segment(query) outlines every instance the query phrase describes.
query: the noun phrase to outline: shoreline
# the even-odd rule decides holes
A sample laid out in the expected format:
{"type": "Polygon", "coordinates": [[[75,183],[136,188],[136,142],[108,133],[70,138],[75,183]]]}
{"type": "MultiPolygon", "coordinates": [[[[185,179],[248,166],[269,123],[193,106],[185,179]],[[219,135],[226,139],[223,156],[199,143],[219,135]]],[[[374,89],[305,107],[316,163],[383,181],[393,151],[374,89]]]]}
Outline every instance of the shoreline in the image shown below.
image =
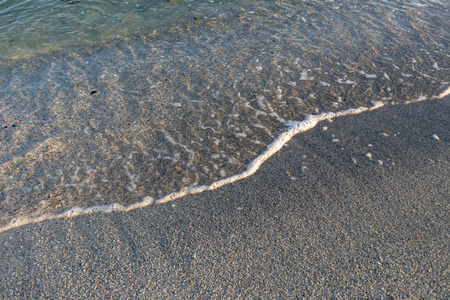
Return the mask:
{"type": "MultiPolygon", "coordinates": [[[[213,20],[201,18],[190,25],[138,35],[132,38],[61,51],[55,55],[47,55],[22,61],[9,67],[0,68],[2,102],[1,195],[2,199],[0,228],[15,220],[42,216],[90,213],[97,210],[128,210],[133,204],[147,200],[144,205],[177,191],[182,191],[163,200],[169,200],[186,194],[184,188],[217,182],[221,185],[233,180],[221,180],[244,171],[250,162],[266,150],[268,145],[286,129],[286,120],[303,120],[305,116],[370,106],[378,102],[394,104],[433,97],[449,91],[446,58],[446,34],[435,36],[442,24],[446,24],[446,11],[435,7],[421,7],[423,20],[430,20],[426,27],[416,30],[414,26],[416,11],[413,7],[393,10],[401,24],[388,13],[401,5],[393,2],[385,7],[345,2],[337,8],[327,2],[307,3],[287,9],[284,5],[293,2],[289,0],[278,3],[264,2],[236,6],[219,19],[213,20]],[[304,13],[309,16],[303,20],[290,17],[304,13]],[[423,41],[423,35],[431,37],[430,44],[423,41]],[[116,201],[121,206],[108,206],[116,201]],[[361,18],[365,14],[371,18],[361,18]]],[[[25,220],[10,227],[30,222],[25,220]]],[[[215,186],[200,188],[207,191],[215,186]]]]}
{"type": "Polygon", "coordinates": [[[396,106],[387,106],[362,114],[337,118],[293,137],[282,149],[271,157],[251,176],[211,191],[184,196],[182,200],[121,212],[85,215],[26,225],[3,232],[0,236],[2,263],[0,284],[1,298],[45,296],[76,297],[197,298],[202,296],[232,298],[281,298],[298,297],[321,298],[439,298],[448,295],[445,278],[449,261],[449,227],[448,210],[450,167],[449,96],[441,100],[426,101],[396,106]]]}
{"type": "MultiPolygon", "coordinates": [[[[355,115],[371,111],[379,108],[385,106],[383,103],[379,102],[370,107],[351,108],[342,111],[323,113],[319,115],[307,115],[305,120],[301,121],[288,121],[284,124],[289,128],[277,137],[274,141],[267,146],[267,150],[257,157],[246,167],[245,171],[220,180],[207,185],[200,185],[188,188],[184,188],[179,191],[175,192],[156,200],[150,197],[144,197],[142,201],[127,206],[123,206],[118,203],[113,203],[105,205],[100,205],[88,207],[75,207],[58,214],[45,214],[38,217],[19,219],[14,221],[8,225],[0,228],[0,233],[29,224],[44,222],[49,220],[65,218],[69,218],[97,213],[127,212],[132,210],[149,206],[173,201],[189,195],[211,191],[221,187],[246,178],[253,175],[261,166],[268,159],[282,149],[284,145],[290,141],[296,135],[305,132],[314,128],[320,123],[324,121],[345,116],[355,115]]],[[[439,95],[433,97],[429,100],[424,99],[412,100],[402,105],[406,105],[423,101],[431,101],[447,97],[450,93],[450,87],[439,95]]]]}
{"type": "Polygon", "coordinates": [[[184,188],[177,192],[175,192],[156,200],[150,197],[144,197],[143,201],[132,204],[128,206],[123,206],[117,203],[113,203],[106,205],[101,205],[89,207],[75,207],[59,214],[45,214],[39,217],[14,220],[10,225],[0,228],[0,233],[29,224],[44,222],[50,220],[65,218],[70,218],[97,213],[127,212],[135,209],[142,208],[155,204],[160,204],[170,202],[186,196],[211,191],[221,187],[246,178],[253,175],[265,161],[275,154],[296,135],[312,129],[321,122],[339,117],[358,114],[373,110],[385,105],[378,103],[370,108],[363,107],[348,109],[333,113],[324,113],[320,115],[308,115],[304,121],[290,121],[285,123],[290,128],[275,139],[272,143],[267,146],[267,150],[253,160],[247,167],[245,171],[220,180],[207,185],[202,185],[189,188],[184,188]]]}

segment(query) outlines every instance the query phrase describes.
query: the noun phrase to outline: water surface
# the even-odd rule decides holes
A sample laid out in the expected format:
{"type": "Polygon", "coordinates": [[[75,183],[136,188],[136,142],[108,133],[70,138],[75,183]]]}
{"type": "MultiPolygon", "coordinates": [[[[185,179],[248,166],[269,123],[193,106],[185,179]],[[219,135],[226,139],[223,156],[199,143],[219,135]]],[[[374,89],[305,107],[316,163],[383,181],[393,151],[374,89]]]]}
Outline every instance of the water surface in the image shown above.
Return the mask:
{"type": "Polygon", "coordinates": [[[194,0],[131,0],[127,1],[79,0],[0,0],[0,58],[11,57],[18,58],[48,51],[67,48],[77,45],[97,42],[101,40],[113,39],[122,36],[128,36],[144,33],[165,26],[169,26],[182,23],[203,17],[219,9],[223,10],[230,5],[235,5],[240,1],[226,0],[222,1],[194,0]]]}
{"type": "Polygon", "coordinates": [[[202,17],[156,26],[151,30],[64,48],[24,58],[3,59],[0,69],[0,120],[1,124],[0,169],[0,226],[6,226],[11,222],[59,214],[75,207],[91,207],[117,203],[125,207],[149,199],[157,200],[186,188],[209,184],[240,173],[282,133],[287,130],[288,121],[303,120],[306,115],[341,111],[352,107],[371,106],[375,103],[396,104],[437,96],[448,90],[450,80],[449,65],[450,18],[448,1],[304,1],[282,0],[278,1],[248,1],[226,6],[202,6],[202,17]]]}

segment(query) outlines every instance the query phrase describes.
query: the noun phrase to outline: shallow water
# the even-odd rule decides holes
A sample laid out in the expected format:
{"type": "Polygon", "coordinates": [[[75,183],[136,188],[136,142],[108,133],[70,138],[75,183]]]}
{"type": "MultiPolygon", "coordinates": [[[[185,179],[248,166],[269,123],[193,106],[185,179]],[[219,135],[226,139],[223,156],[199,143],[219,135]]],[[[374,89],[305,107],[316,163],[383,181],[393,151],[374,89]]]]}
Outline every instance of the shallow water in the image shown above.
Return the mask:
{"type": "Polygon", "coordinates": [[[438,96],[449,89],[450,4],[443,1],[312,1],[244,1],[237,5],[204,7],[202,18],[160,26],[141,34],[105,40],[21,59],[4,59],[0,69],[1,121],[0,174],[0,225],[5,226],[16,219],[37,218],[47,214],[59,214],[75,207],[90,207],[117,203],[125,207],[151,198],[157,200],[184,188],[206,185],[242,172],[259,155],[287,128],[288,121],[303,120],[306,115],[341,111],[352,107],[371,106],[376,102],[395,104],[438,96]]]}
{"type": "Polygon", "coordinates": [[[162,26],[168,26],[193,20],[218,9],[222,10],[238,1],[228,0],[221,1],[193,0],[152,0],[148,1],[136,0],[121,1],[115,0],[89,0],[85,1],[73,0],[0,0],[0,58],[12,57],[17,58],[88,43],[125,36],[147,32],[162,26]]]}

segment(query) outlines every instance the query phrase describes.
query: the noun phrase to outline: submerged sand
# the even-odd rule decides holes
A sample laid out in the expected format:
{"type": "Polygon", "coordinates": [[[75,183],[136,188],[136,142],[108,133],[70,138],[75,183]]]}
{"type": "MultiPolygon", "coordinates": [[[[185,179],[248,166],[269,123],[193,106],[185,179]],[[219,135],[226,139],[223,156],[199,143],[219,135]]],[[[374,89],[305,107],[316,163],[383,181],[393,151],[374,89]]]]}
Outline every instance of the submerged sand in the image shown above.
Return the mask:
{"type": "Polygon", "coordinates": [[[448,296],[450,229],[449,219],[450,179],[450,103],[448,98],[399,106],[387,106],[374,111],[323,122],[310,131],[297,135],[280,152],[269,159],[253,176],[212,191],[184,197],[175,201],[122,213],[95,214],[26,225],[0,234],[0,298],[182,299],[213,298],[240,299],[256,298],[275,299],[307,298],[384,299],[411,298],[442,299],[448,296]]]}
{"type": "Polygon", "coordinates": [[[171,26],[131,37],[124,37],[12,61],[0,61],[0,231],[39,219],[65,214],[69,211],[116,204],[128,208],[151,199],[156,202],[187,188],[213,184],[241,173],[283,132],[290,121],[300,121],[310,114],[317,115],[361,107],[372,107],[374,102],[402,104],[409,101],[431,98],[449,92],[450,72],[448,53],[450,37],[447,4],[432,3],[425,7],[392,1],[386,5],[349,0],[338,4],[324,1],[284,1],[247,1],[229,10],[210,12],[217,17],[171,26]]]}

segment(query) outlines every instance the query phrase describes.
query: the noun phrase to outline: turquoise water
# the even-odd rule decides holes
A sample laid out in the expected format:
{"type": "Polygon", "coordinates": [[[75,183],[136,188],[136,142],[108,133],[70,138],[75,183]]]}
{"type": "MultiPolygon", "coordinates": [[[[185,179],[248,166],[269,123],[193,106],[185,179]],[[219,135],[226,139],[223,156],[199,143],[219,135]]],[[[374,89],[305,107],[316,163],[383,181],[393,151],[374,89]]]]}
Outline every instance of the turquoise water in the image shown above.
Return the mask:
{"type": "MultiPolygon", "coordinates": [[[[3,60],[0,66],[0,229],[62,215],[71,210],[72,215],[114,207],[131,208],[143,201],[156,202],[189,189],[213,184],[242,173],[294,122],[304,120],[307,115],[315,115],[382,103],[388,105],[439,97],[450,91],[450,4],[446,1],[429,0],[399,1],[359,1],[280,0],[260,1],[211,2],[207,1],[152,2],[141,12],[132,1],[111,5],[95,2],[72,3],[54,2],[58,13],[34,7],[39,13],[32,15],[32,1],[24,2],[30,9],[1,5],[3,23],[7,15],[25,16],[2,28],[3,39],[9,38],[15,41],[1,42],[3,60]],[[57,26],[61,14],[66,25],[57,26]],[[39,25],[39,35],[31,33],[39,25]]],[[[379,133],[394,134],[380,124],[379,133]]],[[[336,144],[345,156],[345,145],[336,144]]],[[[362,153],[356,160],[369,159],[362,153]]],[[[324,131],[324,138],[335,140],[324,131]]]]}
{"type": "Polygon", "coordinates": [[[128,36],[143,33],[162,26],[169,26],[175,23],[192,22],[204,17],[235,2],[229,0],[221,1],[189,0],[154,0],[148,1],[138,0],[120,1],[114,0],[110,1],[58,0],[49,1],[45,0],[0,0],[0,57],[20,57],[48,51],[96,41],[104,39],[110,39],[120,36],[128,36]]]}

